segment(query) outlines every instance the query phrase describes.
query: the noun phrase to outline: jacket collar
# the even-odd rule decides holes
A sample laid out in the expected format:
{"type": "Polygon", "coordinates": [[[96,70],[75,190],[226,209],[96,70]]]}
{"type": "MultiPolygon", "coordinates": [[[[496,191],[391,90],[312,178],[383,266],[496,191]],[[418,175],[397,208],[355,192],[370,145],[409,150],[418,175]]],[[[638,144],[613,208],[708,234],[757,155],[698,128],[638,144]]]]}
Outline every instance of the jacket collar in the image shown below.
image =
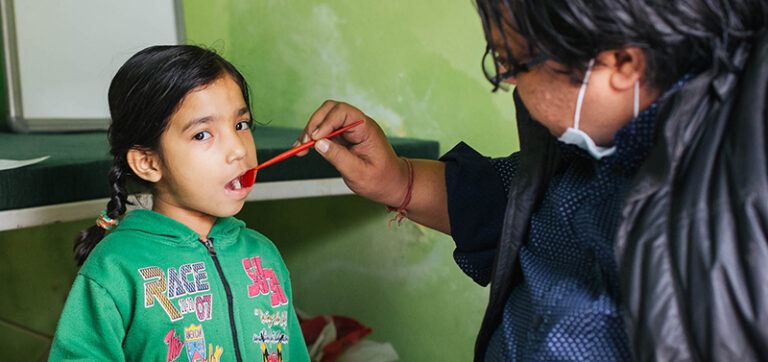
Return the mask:
{"type": "Polygon", "coordinates": [[[644,177],[638,177],[627,199],[627,203],[642,199],[656,191],[673,177],[676,170],[684,159],[686,149],[698,134],[695,130],[702,130],[714,112],[714,108],[722,104],[725,97],[732,95],[740,74],[748,58],[752,45],[750,41],[745,41],[735,50],[731,60],[733,67],[728,69],[724,67],[711,67],[697,75],[680,87],[667,92],[658,100],[659,105],[654,146],[639,173],[644,177]]]}

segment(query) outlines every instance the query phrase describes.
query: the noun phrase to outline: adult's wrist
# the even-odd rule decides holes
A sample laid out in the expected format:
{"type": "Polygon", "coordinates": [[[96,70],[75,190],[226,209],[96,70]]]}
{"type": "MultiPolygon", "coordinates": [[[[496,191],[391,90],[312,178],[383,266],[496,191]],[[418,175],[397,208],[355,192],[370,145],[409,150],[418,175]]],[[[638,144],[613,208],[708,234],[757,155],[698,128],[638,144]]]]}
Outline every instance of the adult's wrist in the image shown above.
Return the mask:
{"type": "Polygon", "coordinates": [[[407,161],[402,156],[397,159],[397,171],[394,173],[395,175],[384,190],[386,190],[381,196],[380,202],[386,206],[396,208],[400,206],[408,193],[410,173],[413,166],[412,160],[407,161]]]}
{"type": "Polygon", "coordinates": [[[407,218],[407,208],[411,200],[414,183],[414,176],[415,172],[413,164],[409,159],[405,158],[399,159],[406,164],[407,170],[407,182],[402,199],[397,205],[400,206],[395,206],[387,205],[387,212],[394,212],[395,216],[389,221],[390,225],[392,221],[397,221],[399,226],[401,224],[403,219],[407,218]]]}

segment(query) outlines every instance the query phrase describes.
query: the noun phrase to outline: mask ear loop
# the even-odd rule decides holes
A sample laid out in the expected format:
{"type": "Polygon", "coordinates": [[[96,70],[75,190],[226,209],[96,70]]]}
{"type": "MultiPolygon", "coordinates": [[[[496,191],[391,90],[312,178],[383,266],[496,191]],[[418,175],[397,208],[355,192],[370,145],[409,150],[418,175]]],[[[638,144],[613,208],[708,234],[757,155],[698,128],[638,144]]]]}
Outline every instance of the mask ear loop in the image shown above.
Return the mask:
{"type": "Polygon", "coordinates": [[[639,80],[635,82],[634,87],[634,95],[633,110],[634,118],[638,117],[639,111],[639,80]]]}
{"type": "Polygon", "coordinates": [[[578,94],[575,113],[574,116],[574,129],[578,130],[579,123],[580,119],[580,114],[583,100],[586,88],[591,72],[592,68],[594,64],[594,58],[590,59],[581,87],[578,94]]]}

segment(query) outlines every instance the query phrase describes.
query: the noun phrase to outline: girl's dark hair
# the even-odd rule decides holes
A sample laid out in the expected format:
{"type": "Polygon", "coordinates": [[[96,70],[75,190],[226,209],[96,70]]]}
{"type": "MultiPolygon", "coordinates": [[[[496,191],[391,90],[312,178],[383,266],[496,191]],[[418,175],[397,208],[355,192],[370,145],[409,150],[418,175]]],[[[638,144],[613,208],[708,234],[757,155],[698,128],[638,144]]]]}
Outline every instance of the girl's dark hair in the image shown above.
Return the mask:
{"type": "MultiPolygon", "coordinates": [[[[530,54],[540,54],[565,66],[577,83],[586,70],[587,62],[602,51],[632,46],[643,48],[646,58],[646,77],[653,88],[666,89],[686,73],[711,67],[731,67],[728,55],[744,40],[750,38],[768,24],[768,1],[764,0],[475,0],[487,36],[490,40],[490,29],[503,29],[507,26],[527,40],[530,54]]],[[[509,59],[520,61],[526,59],[514,59],[507,44],[506,52],[509,59]]]]}
{"type": "MultiPolygon", "coordinates": [[[[230,75],[240,87],[246,105],[250,107],[248,87],[244,77],[236,70],[234,66],[213,51],[190,45],[154,46],[142,50],[131,57],[118,71],[112,80],[108,93],[108,97],[111,119],[108,135],[113,164],[108,176],[111,193],[106,212],[109,218],[116,219],[125,213],[128,193],[127,182],[132,182],[139,186],[151,187],[151,184],[136,176],[128,164],[126,156],[129,149],[151,150],[158,151],[160,138],[167,127],[170,116],[174,113],[182,99],[192,90],[209,84],[225,74],[230,75]]],[[[75,243],[75,260],[81,265],[96,245],[101,241],[105,234],[105,230],[95,225],[81,232],[75,243]]]]}

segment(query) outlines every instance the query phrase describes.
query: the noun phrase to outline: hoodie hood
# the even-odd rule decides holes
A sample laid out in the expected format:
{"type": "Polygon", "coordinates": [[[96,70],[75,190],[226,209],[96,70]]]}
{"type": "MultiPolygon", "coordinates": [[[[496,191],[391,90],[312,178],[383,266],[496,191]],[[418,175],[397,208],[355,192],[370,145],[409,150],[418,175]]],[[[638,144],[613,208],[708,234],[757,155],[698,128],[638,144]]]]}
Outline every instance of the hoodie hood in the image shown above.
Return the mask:
{"type": "MultiPolygon", "coordinates": [[[[198,244],[200,235],[185,225],[169,217],[151,210],[137,209],[127,213],[116,229],[111,233],[118,233],[131,231],[136,232],[146,238],[169,244],[184,246],[193,246],[198,244]]],[[[223,247],[236,241],[241,232],[245,229],[245,223],[233,217],[217,218],[209,234],[209,238],[213,238],[219,247],[223,247]]]]}

